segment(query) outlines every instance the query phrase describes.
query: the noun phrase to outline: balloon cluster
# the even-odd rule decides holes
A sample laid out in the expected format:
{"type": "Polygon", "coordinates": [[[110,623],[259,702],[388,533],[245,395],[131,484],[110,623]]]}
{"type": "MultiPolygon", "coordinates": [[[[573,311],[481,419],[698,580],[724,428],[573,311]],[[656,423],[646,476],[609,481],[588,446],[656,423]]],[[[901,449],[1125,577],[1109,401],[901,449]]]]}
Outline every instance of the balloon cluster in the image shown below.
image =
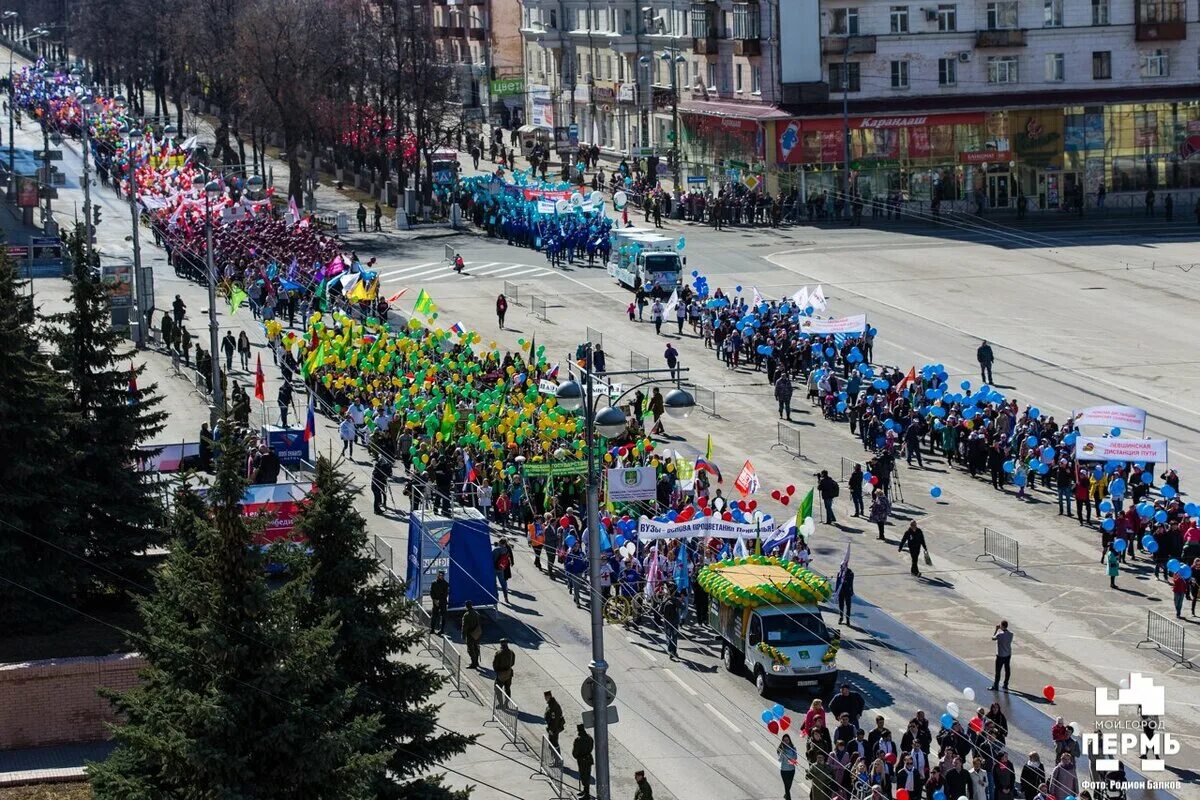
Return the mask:
{"type": "Polygon", "coordinates": [[[789,505],[792,497],[796,491],[795,485],[787,485],[784,491],[776,490],[771,491],[771,497],[785,506],[789,505]]]}
{"type": "Polygon", "coordinates": [[[789,730],[792,724],[792,720],[790,716],[786,714],[786,709],[780,704],[776,704],[772,707],[765,710],[761,713],[760,717],[767,728],[773,735],[778,735],[789,730]]]}

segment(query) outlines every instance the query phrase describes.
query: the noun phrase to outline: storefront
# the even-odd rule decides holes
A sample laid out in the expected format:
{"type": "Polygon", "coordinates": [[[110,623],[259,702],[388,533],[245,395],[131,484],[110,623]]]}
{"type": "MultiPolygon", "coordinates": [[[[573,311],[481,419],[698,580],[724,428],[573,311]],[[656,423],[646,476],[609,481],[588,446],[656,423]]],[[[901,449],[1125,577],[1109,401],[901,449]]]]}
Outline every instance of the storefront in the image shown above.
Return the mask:
{"type": "MultiPolygon", "coordinates": [[[[746,182],[748,177],[765,175],[769,163],[766,133],[772,120],[787,118],[775,106],[763,105],[689,101],[680,105],[681,153],[684,174],[692,178],[692,189],[707,185],[715,190],[723,183],[746,182]]],[[[757,186],[762,182],[755,177],[750,182],[757,186]]]]}

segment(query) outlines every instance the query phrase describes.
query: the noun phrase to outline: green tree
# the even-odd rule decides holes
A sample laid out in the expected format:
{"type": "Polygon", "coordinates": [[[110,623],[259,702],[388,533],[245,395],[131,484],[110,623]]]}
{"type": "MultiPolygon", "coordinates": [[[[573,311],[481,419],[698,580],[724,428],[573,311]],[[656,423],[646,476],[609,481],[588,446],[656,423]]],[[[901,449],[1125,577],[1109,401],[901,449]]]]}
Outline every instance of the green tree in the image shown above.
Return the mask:
{"type": "Polygon", "coordinates": [[[344,686],[357,688],[355,702],[359,714],[379,715],[378,747],[389,749],[388,775],[381,770],[375,777],[376,797],[435,800],[466,795],[443,786],[441,775],[420,777],[440,763],[464,751],[474,738],[437,730],[437,706],[429,703],[445,679],[429,667],[395,660],[395,656],[407,653],[418,644],[421,634],[406,623],[410,609],[402,584],[376,580],[377,561],[370,547],[365,520],[354,506],[358,492],[326,457],[318,459],[312,493],[296,521],[295,534],[305,537],[311,550],[310,598],[314,620],[331,614],[339,621],[335,642],[338,677],[344,686]]]}
{"type": "Polygon", "coordinates": [[[78,564],[68,554],[82,552],[83,544],[64,524],[69,503],[69,455],[64,434],[72,424],[64,378],[53,370],[40,349],[35,333],[33,304],[10,258],[0,250],[0,576],[9,580],[0,580],[0,614],[10,627],[35,628],[62,614],[54,605],[36,595],[67,601],[78,564]]]}
{"type": "Polygon", "coordinates": [[[72,457],[67,469],[73,482],[73,498],[67,509],[66,525],[73,538],[82,542],[87,561],[77,561],[80,571],[76,583],[82,591],[113,583],[114,575],[142,582],[148,568],[147,549],[162,544],[161,507],[147,476],[134,467],[140,445],[148,443],[162,428],[167,415],[158,408],[161,402],[154,385],[133,387],[143,368],[135,368],[127,341],[112,327],[110,297],[104,286],[92,280],[82,258],[74,264],[69,311],[49,317],[45,335],[55,347],[54,366],[66,374],[72,422],[63,432],[72,457]]]}
{"type": "Polygon", "coordinates": [[[247,452],[243,440],[223,439],[213,482],[205,497],[208,514],[198,518],[199,505],[186,489],[174,508],[170,556],[155,574],[154,592],[138,601],[146,632],[136,644],[148,663],[141,685],[123,693],[107,693],[127,722],[116,728],[117,747],[106,761],[89,767],[96,800],[264,800],[303,798],[350,800],[373,798],[372,780],[386,762],[388,753],[371,751],[379,730],[379,719],[355,713],[356,692],[341,685],[333,647],[335,628],[330,617],[311,619],[303,580],[293,580],[276,589],[269,588],[264,571],[266,556],[251,544],[258,527],[248,523],[239,504],[248,483],[242,474],[247,452]]]}

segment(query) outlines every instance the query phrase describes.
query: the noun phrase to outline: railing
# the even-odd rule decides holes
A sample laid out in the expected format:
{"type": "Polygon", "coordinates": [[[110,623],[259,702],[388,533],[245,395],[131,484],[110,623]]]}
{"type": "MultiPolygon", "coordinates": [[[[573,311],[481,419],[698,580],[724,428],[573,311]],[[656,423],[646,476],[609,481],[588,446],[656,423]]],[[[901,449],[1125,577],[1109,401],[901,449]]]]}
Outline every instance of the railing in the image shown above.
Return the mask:
{"type": "Polygon", "coordinates": [[[564,764],[560,751],[550,742],[548,736],[542,735],[539,759],[539,773],[546,777],[555,793],[553,797],[561,799],[566,797],[564,782],[564,764]]]}
{"type": "Polygon", "coordinates": [[[687,384],[687,387],[693,396],[696,406],[711,417],[720,418],[720,416],[717,412],[716,402],[716,391],[709,388],[694,384],[687,384]]]}
{"type": "Polygon", "coordinates": [[[438,654],[442,665],[448,672],[453,689],[451,693],[467,697],[467,693],[463,688],[462,665],[462,655],[447,636],[442,635],[438,654]]]}
{"type": "Polygon", "coordinates": [[[374,535],[374,542],[373,540],[375,554],[387,573],[394,576],[394,553],[393,548],[378,535],[374,535]]]}
{"type": "Polygon", "coordinates": [[[650,367],[648,357],[636,351],[631,351],[630,356],[630,370],[644,378],[649,378],[648,372],[650,367]]]}
{"type": "Polygon", "coordinates": [[[1186,654],[1186,632],[1184,627],[1178,623],[1152,610],[1147,610],[1147,628],[1145,638],[1137,644],[1138,649],[1144,644],[1154,644],[1156,648],[1177,658],[1180,663],[1190,668],[1193,664],[1186,654]]]}
{"type": "Polygon", "coordinates": [[[787,426],[783,421],[777,422],[777,439],[776,443],[772,445],[770,449],[781,448],[790,453],[795,458],[802,458],[801,438],[799,430],[787,426]]]}
{"type": "Polygon", "coordinates": [[[501,731],[513,746],[519,747],[519,708],[512,699],[498,684],[494,684],[491,713],[491,720],[497,724],[501,731]]]}
{"type": "Polygon", "coordinates": [[[586,327],[586,336],[585,341],[592,343],[596,347],[603,347],[603,332],[590,327],[586,327]]]}
{"type": "Polygon", "coordinates": [[[991,558],[994,562],[1010,569],[1011,574],[1025,576],[1025,571],[1020,568],[1019,552],[1020,548],[1018,541],[1014,538],[985,527],[983,531],[983,553],[976,557],[976,561],[986,558],[991,558]]]}
{"type": "Polygon", "coordinates": [[[547,301],[543,298],[531,294],[529,298],[530,304],[530,309],[529,314],[533,315],[543,320],[548,322],[547,305],[547,301]]]}
{"type": "Polygon", "coordinates": [[[519,292],[520,288],[518,284],[505,280],[503,283],[503,291],[509,303],[515,305],[520,305],[519,292]]]}

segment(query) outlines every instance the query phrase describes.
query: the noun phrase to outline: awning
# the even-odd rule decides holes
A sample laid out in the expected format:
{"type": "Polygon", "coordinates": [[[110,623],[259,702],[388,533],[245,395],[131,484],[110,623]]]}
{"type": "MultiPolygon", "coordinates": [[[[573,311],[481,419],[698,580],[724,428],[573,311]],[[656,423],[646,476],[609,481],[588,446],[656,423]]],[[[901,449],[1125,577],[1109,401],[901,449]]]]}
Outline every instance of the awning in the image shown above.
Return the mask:
{"type": "Polygon", "coordinates": [[[788,119],[791,115],[781,110],[779,106],[747,103],[712,101],[700,101],[692,100],[679,102],[678,108],[681,113],[686,113],[758,122],[780,119],[788,119]]]}

